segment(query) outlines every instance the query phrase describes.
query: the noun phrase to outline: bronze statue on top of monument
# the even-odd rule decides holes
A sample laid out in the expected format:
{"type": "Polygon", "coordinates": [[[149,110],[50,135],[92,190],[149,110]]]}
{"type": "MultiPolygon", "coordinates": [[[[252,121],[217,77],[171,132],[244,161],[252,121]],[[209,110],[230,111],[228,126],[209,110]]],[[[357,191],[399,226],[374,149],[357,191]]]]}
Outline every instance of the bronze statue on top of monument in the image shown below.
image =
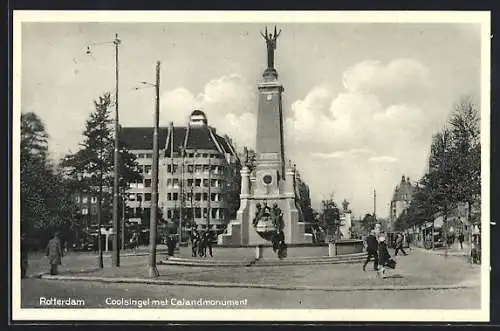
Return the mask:
{"type": "Polygon", "coordinates": [[[274,67],[274,51],[276,50],[277,42],[278,38],[281,33],[281,29],[278,33],[276,30],[276,25],[274,28],[274,34],[272,33],[268,33],[267,30],[267,25],[265,33],[260,33],[265,40],[266,40],[267,50],[267,68],[264,72],[264,76],[266,76],[270,73],[272,73],[272,75],[276,77],[278,76],[275,68],[274,67]]]}

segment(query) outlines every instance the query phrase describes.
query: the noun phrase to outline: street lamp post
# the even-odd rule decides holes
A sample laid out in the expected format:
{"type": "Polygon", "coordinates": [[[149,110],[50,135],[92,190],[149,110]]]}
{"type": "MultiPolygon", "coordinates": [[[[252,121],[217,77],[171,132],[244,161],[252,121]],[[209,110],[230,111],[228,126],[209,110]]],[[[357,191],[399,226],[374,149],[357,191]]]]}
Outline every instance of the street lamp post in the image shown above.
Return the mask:
{"type": "Polygon", "coordinates": [[[115,38],[113,42],[115,49],[115,81],[116,85],[115,88],[115,115],[114,128],[115,132],[114,151],[114,174],[113,197],[113,241],[112,264],[115,268],[120,266],[120,256],[119,252],[120,248],[118,244],[119,232],[118,210],[119,198],[119,98],[118,100],[119,92],[119,75],[118,56],[119,46],[122,41],[118,38],[118,34],[115,34],[115,38]]]}
{"type": "MultiPolygon", "coordinates": [[[[94,43],[87,45],[86,54],[92,55],[91,46],[106,44],[113,44],[115,48],[115,110],[114,129],[115,133],[114,150],[114,170],[113,174],[114,178],[113,189],[113,228],[114,232],[113,241],[112,264],[113,266],[118,267],[120,263],[119,258],[119,249],[118,240],[119,236],[118,217],[119,191],[118,193],[119,173],[119,103],[118,99],[119,75],[119,46],[121,42],[116,32],[115,37],[113,41],[94,43]]],[[[99,198],[99,202],[98,219],[100,220],[100,211],[102,196],[101,190],[100,189],[99,198]]],[[[102,269],[102,262],[101,249],[100,251],[99,264],[102,269]]],[[[99,222],[99,237],[100,235],[100,221],[99,222]]],[[[100,239],[99,244],[100,246],[100,239]]]]}

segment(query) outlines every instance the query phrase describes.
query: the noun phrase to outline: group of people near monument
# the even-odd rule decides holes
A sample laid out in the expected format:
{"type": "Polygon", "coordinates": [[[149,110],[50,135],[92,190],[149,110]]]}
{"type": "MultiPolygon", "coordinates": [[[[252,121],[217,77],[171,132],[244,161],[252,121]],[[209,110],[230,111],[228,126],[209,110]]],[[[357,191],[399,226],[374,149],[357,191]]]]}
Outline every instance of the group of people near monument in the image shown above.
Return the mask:
{"type": "MultiPolygon", "coordinates": [[[[375,230],[372,230],[366,239],[367,257],[362,267],[363,271],[366,271],[366,267],[369,262],[373,259],[374,263],[373,268],[377,273],[380,278],[385,278],[385,273],[387,268],[395,269],[396,263],[392,258],[389,253],[385,235],[381,234],[380,233],[377,239],[377,234],[375,230]]],[[[404,255],[407,255],[403,248],[404,236],[400,233],[396,236],[395,245],[395,254],[396,256],[400,250],[404,255]]]]}
{"type": "Polygon", "coordinates": [[[207,257],[207,249],[210,257],[213,257],[213,252],[212,247],[215,240],[216,242],[217,235],[215,231],[210,227],[204,231],[199,231],[197,227],[193,226],[190,232],[190,238],[192,249],[192,257],[207,257]]]}

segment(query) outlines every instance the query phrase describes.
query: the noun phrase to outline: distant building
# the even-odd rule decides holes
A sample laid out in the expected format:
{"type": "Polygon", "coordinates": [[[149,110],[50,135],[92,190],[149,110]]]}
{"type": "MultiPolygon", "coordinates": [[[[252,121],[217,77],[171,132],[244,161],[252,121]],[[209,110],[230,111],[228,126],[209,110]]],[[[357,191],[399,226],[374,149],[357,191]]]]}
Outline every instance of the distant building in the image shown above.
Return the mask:
{"type": "MultiPolygon", "coordinates": [[[[159,132],[159,146],[160,156],[159,161],[158,204],[162,211],[164,219],[171,222],[177,221],[182,217],[183,226],[189,223],[196,224],[203,229],[209,224],[220,230],[229,222],[230,215],[237,206],[230,206],[231,195],[239,194],[239,179],[234,180],[235,173],[239,170],[239,159],[229,139],[216,134],[215,128],[208,126],[207,119],[204,113],[198,109],[191,113],[189,121],[186,126],[175,126],[171,123],[169,127],[160,127],[159,132]]],[[[153,127],[123,127],[121,133],[121,138],[128,150],[137,156],[137,160],[144,177],[141,182],[132,183],[127,192],[127,213],[129,220],[149,219],[151,208],[151,188],[153,132],[153,127]]]]}
{"type": "Polygon", "coordinates": [[[400,183],[396,187],[394,191],[392,199],[390,205],[390,225],[393,226],[397,218],[408,208],[413,196],[414,190],[414,185],[413,187],[410,181],[410,178],[403,175],[400,183]]]}

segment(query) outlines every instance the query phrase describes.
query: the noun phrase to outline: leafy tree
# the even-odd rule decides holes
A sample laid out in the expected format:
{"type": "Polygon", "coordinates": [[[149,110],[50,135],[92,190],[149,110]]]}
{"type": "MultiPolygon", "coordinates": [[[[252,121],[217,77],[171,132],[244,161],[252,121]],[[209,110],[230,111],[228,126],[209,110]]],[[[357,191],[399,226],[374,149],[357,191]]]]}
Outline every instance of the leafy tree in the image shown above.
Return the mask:
{"type": "Polygon", "coordinates": [[[339,239],[340,235],[339,231],[340,227],[340,212],[336,204],[332,198],[322,201],[323,207],[321,218],[326,229],[327,236],[333,236],[337,240],[339,239]]]}
{"type": "Polygon", "coordinates": [[[453,167],[452,185],[453,195],[453,199],[455,203],[463,202],[467,203],[469,216],[468,219],[470,220],[471,205],[479,199],[481,191],[481,155],[480,132],[480,116],[479,107],[469,98],[463,98],[454,107],[454,111],[449,122],[453,141],[453,147],[451,156],[453,167]]]}
{"type": "Polygon", "coordinates": [[[22,114],[21,119],[21,217],[21,229],[40,244],[44,244],[55,230],[63,231],[63,241],[67,238],[69,226],[76,212],[75,206],[67,189],[66,183],[60,171],[48,161],[48,136],[43,123],[37,115],[31,112],[22,114]]]}
{"type": "MultiPolygon", "coordinates": [[[[66,155],[61,164],[72,183],[72,187],[78,191],[84,189],[97,197],[97,224],[100,229],[103,219],[107,219],[109,223],[112,218],[113,188],[114,176],[114,140],[111,113],[111,98],[108,92],[94,101],[95,111],[91,113],[85,124],[85,128],[83,132],[83,140],[80,144],[80,149],[74,154],[66,155]]],[[[133,154],[129,153],[124,145],[120,142],[119,161],[119,167],[120,175],[119,184],[123,189],[128,188],[129,183],[142,179],[142,173],[138,171],[138,167],[133,154]]],[[[100,238],[98,238],[100,257],[99,264],[102,268],[102,250],[100,238]]],[[[100,237],[100,230],[97,235],[100,237]]]]}

